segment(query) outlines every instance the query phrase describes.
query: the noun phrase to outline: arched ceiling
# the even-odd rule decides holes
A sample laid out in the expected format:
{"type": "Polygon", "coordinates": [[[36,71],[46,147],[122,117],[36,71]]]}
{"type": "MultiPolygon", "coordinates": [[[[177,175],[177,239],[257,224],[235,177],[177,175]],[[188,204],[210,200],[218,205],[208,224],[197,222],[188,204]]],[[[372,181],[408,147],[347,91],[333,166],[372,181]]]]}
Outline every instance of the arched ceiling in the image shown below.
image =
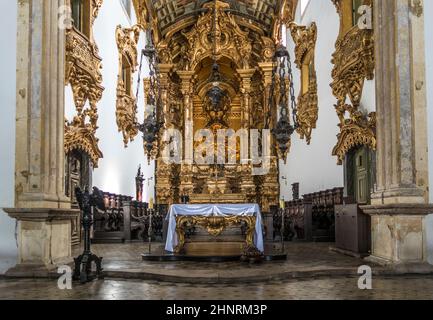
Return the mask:
{"type": "MultiPolygon", "coordinates": [[[[180,25],[183,27],[194,24],[199,16],[203,11],[203,5],[213,0],[134,0],[134,4],[139,22],[145,26],[151,20],[154,22],[154,34],[158,40],[164,37],[180,25]],[[152,19],[148,19],[150,12],[152,19]]],[[[282,21],[286,23],[292,19],[297,5],[298,0],[221,0],[231,5],[227,11],[234,15],[240,24],[249,24],[251,27],[262,30],[264,35],[271,37],[275,35],[275,26],[282,21]]]]}

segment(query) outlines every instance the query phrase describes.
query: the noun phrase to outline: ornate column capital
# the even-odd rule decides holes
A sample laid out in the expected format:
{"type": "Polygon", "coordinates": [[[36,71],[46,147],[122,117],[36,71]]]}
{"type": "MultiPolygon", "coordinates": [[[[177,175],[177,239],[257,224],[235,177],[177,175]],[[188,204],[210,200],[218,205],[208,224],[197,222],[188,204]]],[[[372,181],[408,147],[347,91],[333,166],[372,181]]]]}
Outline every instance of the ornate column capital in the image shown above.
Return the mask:
{"type": "Polygon", "coordinates": [[[265,87],[270,87],[272,83],[272,75],[274,67],[274,66],[273,62],[265,62],[261,63],[258,63],[259,67],[264,79],[264,83],[265,87]]]}
{"type": "Polygon", "coordinates": [[[169,75],[172,71],[174,66],[173,64],[158,64],[158,67],[160,75],[161,85],[165,85],[168,84],[169,76],[169,75]]]}
{"type": "Polygon", "coordinates": [[[189,95],[192,93],[192,89],[195,71],[178,71],[176,72],[181,80],[181,90],[183,95],[189,95]]]}

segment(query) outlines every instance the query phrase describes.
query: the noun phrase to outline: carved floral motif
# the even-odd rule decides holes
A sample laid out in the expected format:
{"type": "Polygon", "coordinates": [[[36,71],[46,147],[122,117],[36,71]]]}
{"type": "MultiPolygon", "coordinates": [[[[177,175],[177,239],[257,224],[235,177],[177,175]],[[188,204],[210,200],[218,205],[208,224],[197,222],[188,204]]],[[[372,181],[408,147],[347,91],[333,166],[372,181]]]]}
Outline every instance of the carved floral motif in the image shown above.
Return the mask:
{"type": "Polygon", "coordinates": [[[215,54],[219,60],[222,56],[227,56],[235,62],[239,68],[249,68],[252,50],[251,44],[248,38],[248,33],[240,29],[233,15],[225,11],[231,5],[217,0],[216,4],[217,16],[216,31],[213,30],[214,24],[213,3],[205,4],[204,8],[209,9],[207,13],[201,16],[191,31],[182,33],[187,38],[189,46],[187,53],[190,64],[190,70],[194,70],[196,65],[202,61],[206,57],[212,56],[214,48],[212,33],[215,32],[216,42],[215,54]]]}
{"type": "MultiPolygon", "coordinates": [[[[334,66],[332,73],[333,81],[331,85],[333,91],[333,95],[337,98],[337,103],[335,107],[340,121],[339,125],[340,129],[338,136],[338,141],[333,151],[333,155],[338,156],[338,163],[342,164],[346,154],[351,148],[360,145],[364,145],[376,150],[376,115],[374,112],[367,115],[360,110],[360,105],[365,78],[371,81],[374,77],[374,68],[375,64],[373,30],[364,29],[362,30],[356,26],[345,32],[341,27],[341,32],[336,44],[336,50],[333,56],[332,62],[334,66]],[[350,104],[346,101],[349,97],[350,104]]],[[[343,19],[342,0],[332,0],[335,5],[340,15],[340,19],[343,19]]]]}
{"type": "MultiPolygon", "coordinates": [[[[139,38],[140,28],[137,24],[131,28],[123,28],[119,25],[116,29],[116,40],[119,56],[119,70],[117,88],[116,116],[116,120],[119,131],[123,133],[123,140],[126,148],[127,144],[135,139],[138,133],[137,120],[137,107],[135,99],[128,91],[122,77],[124,60],[125,58],[130,62],[131,74],[136,70],[138,64],[137,60],[138,54],[137,49],[137,45],[139,38]]],[[[128,88],[132,93],[132,87],[128,88]]]]}
{"type": "Polygon", "coordinates": [[[75,149],[86,151],[90,157],[94,166],[97,167],[98,161],[103,156],[98,146],[98,139],[96,138],[97,122],[98,118],[97,109],[97,104],[101,98],[103,90],[101,70],[102,60],[98,54],[98,49],[96,45],[74,28],[66,30],[66,84],[70,84],[72,89],[74,101],[77,113],[73,120],[65,123],[65,152],[67,153],[75,149]],[[86,102],[89,102],[89,107],[86,107],[86,102]]]}
{"type": "Polygon", "coordinates": [[[312,130],[316,128],[318,117],[318,106],[317,83],[316,70],[315,72],[314,59],[315,49],[317,38],[317,25],[313,22],[310,27],[300,26],[294,23],[290,23],[289,26],[295,45],[295,57],[296,55],[295,63],[302,73],[302,71],[305,61],[308,57],[312,60],[307,62],[312,64],[313,70],[309,71],[308,84],[308,89],[305,93],[301,92],[298,99],[298,107],[297,114],[299,126],[297,130],[302,139],[306,138],[307,144],[311,143],[312,130]]]}

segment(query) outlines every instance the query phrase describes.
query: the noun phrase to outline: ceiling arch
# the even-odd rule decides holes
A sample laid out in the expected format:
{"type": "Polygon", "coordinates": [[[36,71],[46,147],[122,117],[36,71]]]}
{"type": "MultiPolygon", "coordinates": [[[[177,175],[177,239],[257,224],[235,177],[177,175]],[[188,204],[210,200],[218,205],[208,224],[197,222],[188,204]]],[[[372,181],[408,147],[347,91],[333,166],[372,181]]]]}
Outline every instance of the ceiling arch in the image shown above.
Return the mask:
{"type": "MultiPolygon", "coordinates": [[[[195,24],[199,16],[207,10],[204,5],[213,0],[134,0],[134,4],[139,22],[143,25],[147,24],[152,20],[154,24],[153,27],[155,36],[157,41],[169,34],[189,26],[195,24]]],[[[240,25],[248,25],[256,31],[262,30],[264,36],[275,37],[276,26],[282,22],[286,23],[293,19],[298,0],[221,0],[229,5],[226,10],[232,14],[240,25]]]]}

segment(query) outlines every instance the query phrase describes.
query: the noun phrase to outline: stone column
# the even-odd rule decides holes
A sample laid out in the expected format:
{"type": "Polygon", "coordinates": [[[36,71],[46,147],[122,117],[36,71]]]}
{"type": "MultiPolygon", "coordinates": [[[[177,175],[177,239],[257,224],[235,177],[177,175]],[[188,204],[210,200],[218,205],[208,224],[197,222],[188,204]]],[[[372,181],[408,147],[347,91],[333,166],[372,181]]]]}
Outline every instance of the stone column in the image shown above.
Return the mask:
{"type": "Polygon", "coordinates": [[[412,13],[407,1],[399,0],[375,1],[376,74],[377,96],[376,106],[377,110],[377,136],[378,140],[377,161],[377,187],[373,197],[373,204],[412,203],[425,203],[427,199],[425,194],[428,183],[427,166],[426,93],[423,88],[417,89],[417,82],[425,82],[425,63],[423,37],[423,29],[422,16],[418,17],[412,13]]]}
{"type": "Polygon", "coordinates": [[[79,213],[70,209],[70,201],[64,194],[64,119],[65,61],[65,30],[59,29],[59,8],[64,5],[65,0],[30,0],[18,2],[17,63],[17,73],[16,156],[15,182],[16,198],[15,209],[5,209],[11,216],[19,221],[19,235],[18,239],[19,259],[17,267],[10,271],[11,273],[18,270],[47,270],[57,262],[71,260],[71,219],[79,213]]]}
{"type": "Polygon", "coordinates": [[[386,1],[374,1],[375,20],[376,92],[377,124],[377,185],[372,196],[372,206],[365,207],[364,211],[372,216],[372,260],[403,265],[423,264],[426,260],[424,217],[433,210],[428,204],[427,186],[428,181],[427,129],[425,79],[424,34],[423,14],[412,9],[412,1],[398,0],[388,0],[386,1]]]}

